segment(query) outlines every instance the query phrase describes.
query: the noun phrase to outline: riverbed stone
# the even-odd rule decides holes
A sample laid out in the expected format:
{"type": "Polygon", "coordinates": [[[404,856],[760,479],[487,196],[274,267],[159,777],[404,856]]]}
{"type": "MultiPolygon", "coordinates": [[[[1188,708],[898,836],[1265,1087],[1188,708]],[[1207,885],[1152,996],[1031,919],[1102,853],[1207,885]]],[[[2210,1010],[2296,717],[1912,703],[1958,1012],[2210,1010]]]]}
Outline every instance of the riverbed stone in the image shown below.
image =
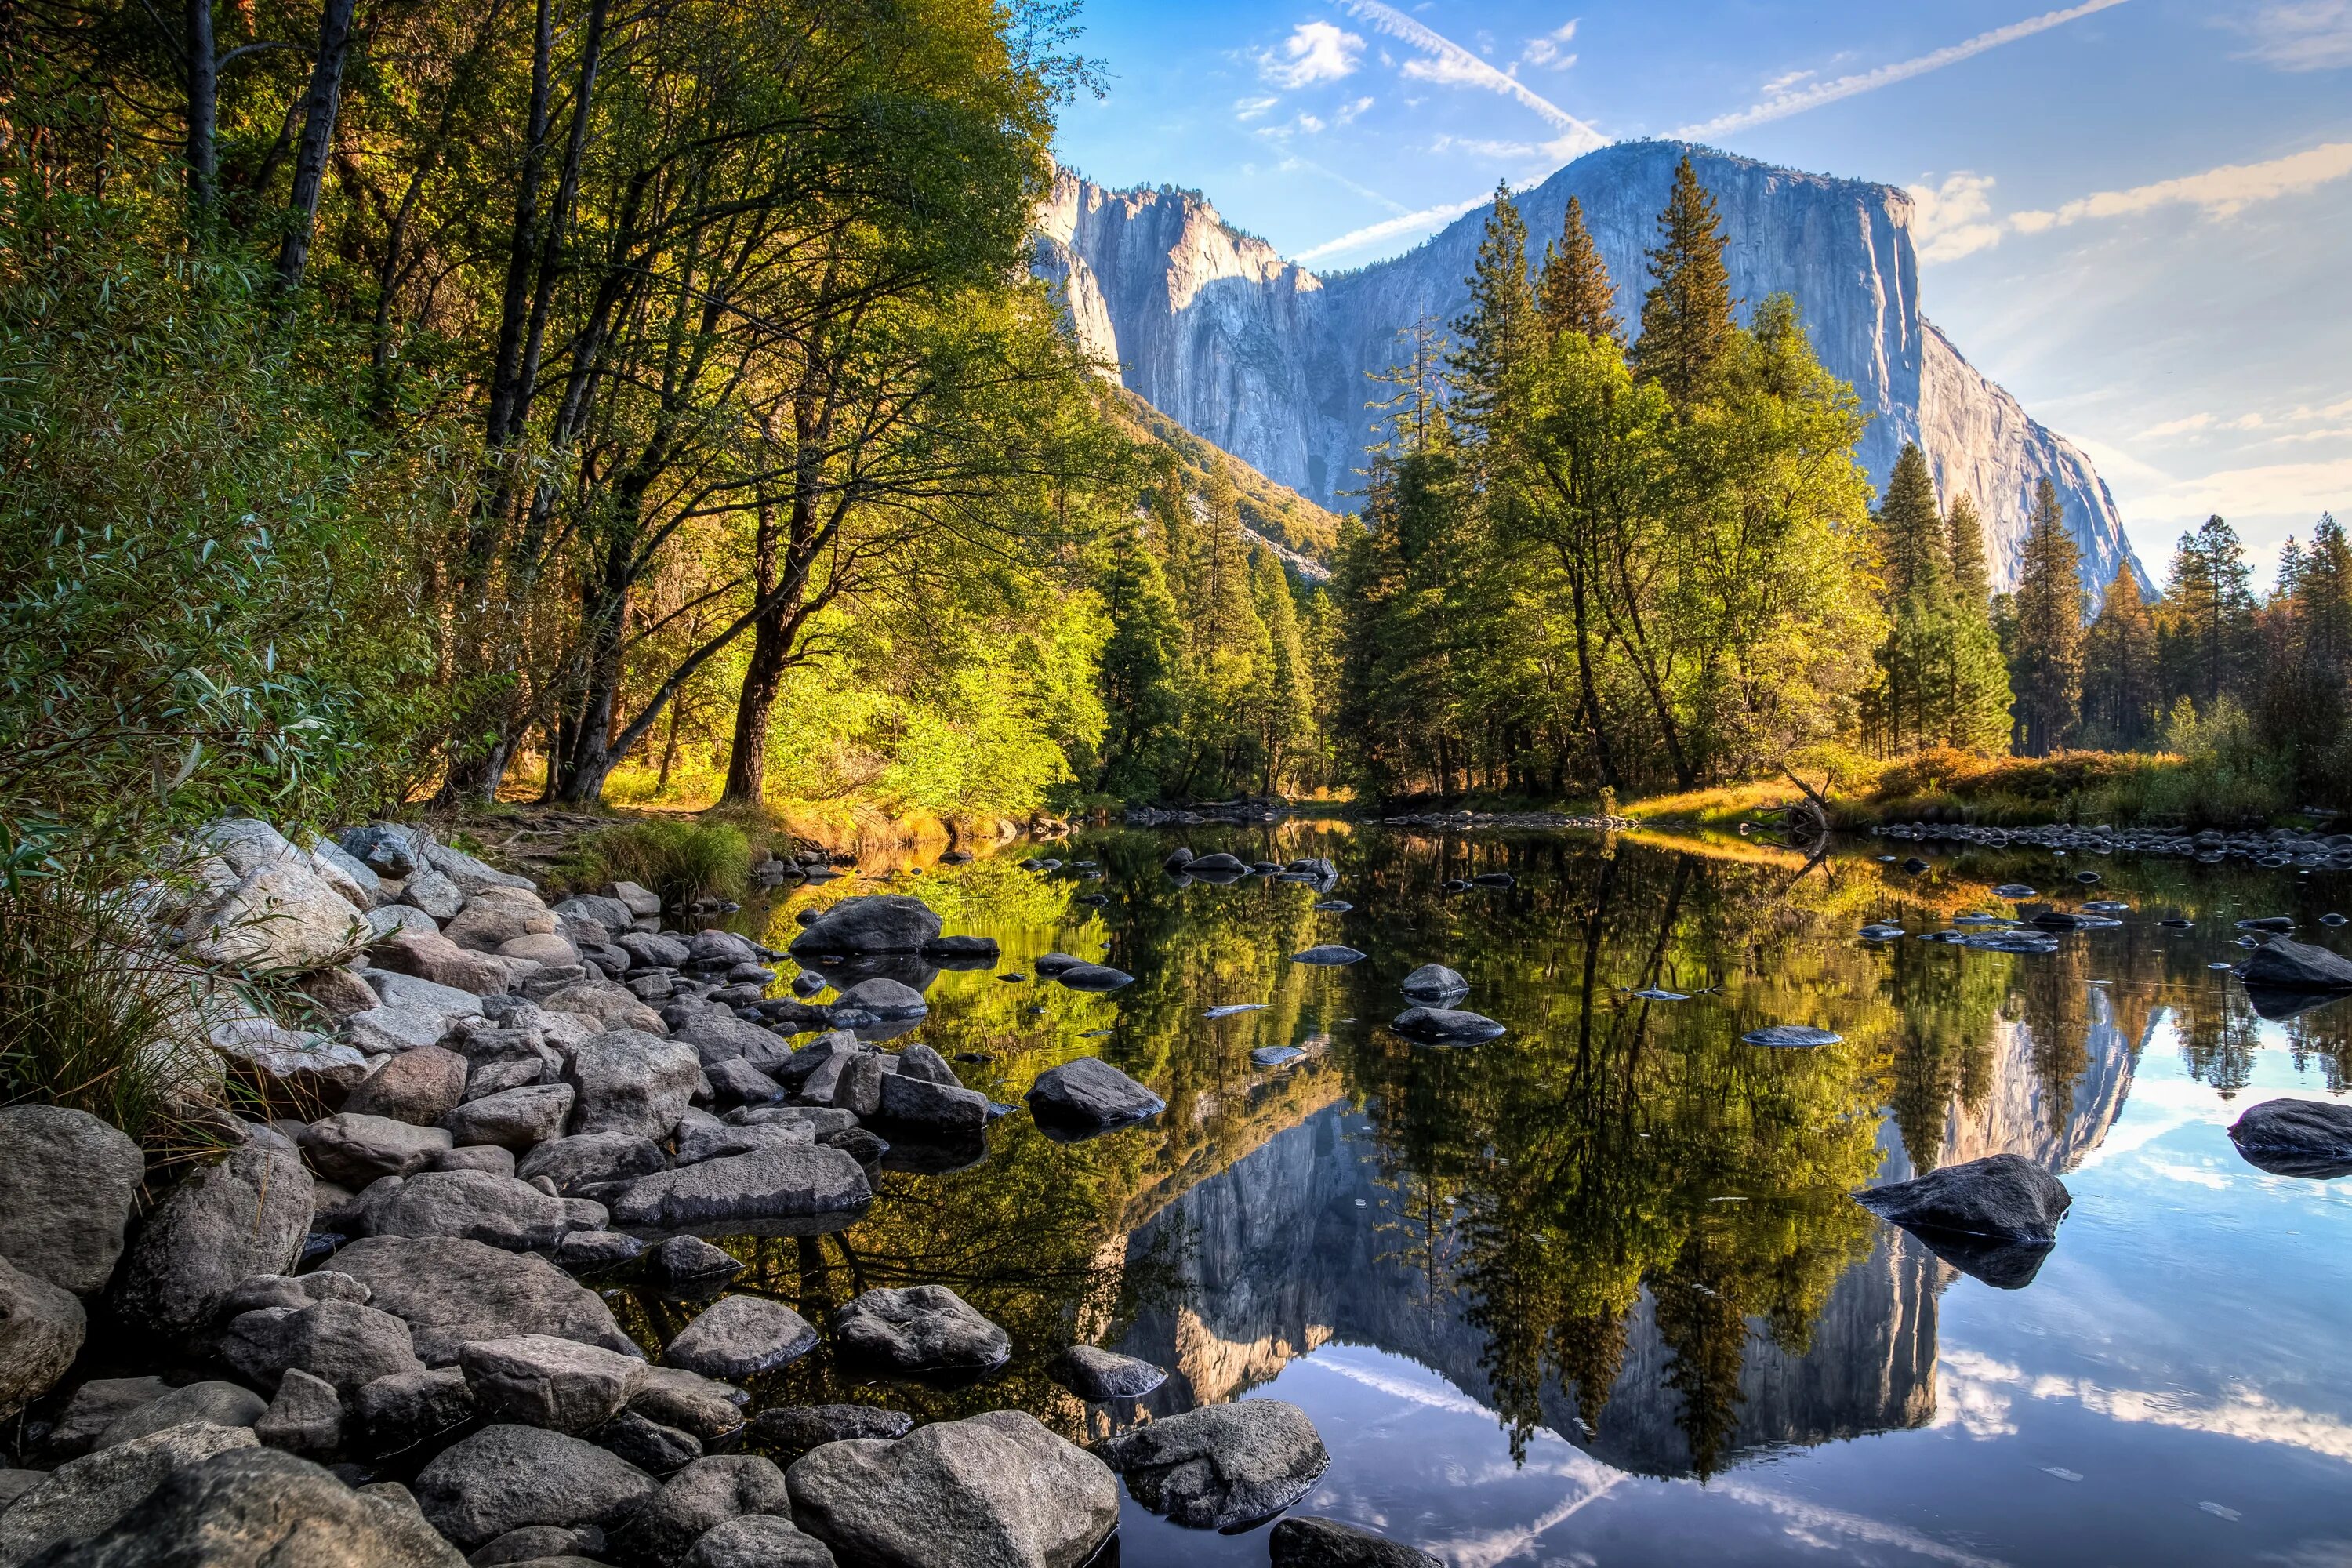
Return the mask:
{"type": "Polygon", "coordinates": [[[1868,1189],[1853,1195],[1871,1213],[1910,1229],[1980,1237],[2005,1243],[2045,1247],[2054,1242],[2059,1224],[2071,1205],[2071,1195],[2062,1182],[2041,1166],[2019,1155],[2005,1153],[1941,1168],[1915,1180],[1868,1189]]]}
{"type": "Polygon", "coordinates": [[[165,1198],[131,1243],[116,1276],[112,1300],[117,1314],[129,1327],[179,1341],[213,1327],[224,1300],[237,1285],[257,1274],[288,1274],[300,1256],[313,1211],[314,1180],[296,1155],[256,1139],[218,1162],[192,1173],[165,1198]]]}
{"type": "Polygon", "coordinates": [[[1329,1465],[1329,1456],[1311,1421],[1299,1407],[1283,1401],[1252,1399],[1226,1405],[1207,1406],[1163,1418],[1097,1443],[1092,1449],[1124,1477],[1138,1503],[1183,1526],[1220,1530],[1262,1519],[1287,1508],[1304,1497],[1329,1465]]]}
{"type": "Polygon", "coordinates": [[[470,1342],[461,1348],[458,1362],[478,1408],[486,1418],[578,1434],[604,1424],[626,1407],[642,1380],[646,1363],[637,1357],[542,1333],[470,1342]]]}
{"type": "Polygon", "coordinates": [[[451,1365],[394,1374],[362,1385],[350,1398],[353,1440],[373,1453],[391,1453],[406,1449],[471,1420],[475,1414],[471,1392],[460,1368],[451,1365]]]}
{"type": "Polygon", "coordinates": [[[835,1005],[836,1008],[863,1012],[886,1020],[901,1020],[921,1016],[928,1012],[928,1004],[920,992],[898,980],[879,976],[857,982],[841,992],[835,1005]]]}
{"type": "Polygon", "coordinates": [[[2352,1104],[2297,1099],[2276,1099],[2249,1108],[2228,1130],[2234,1145],[2249,1163],[2273,1174],[2319,1179],[2352,1174],[2352,1104]]]}
{"type": "Polygon", "coordinates": [[[84,1381],[71,1393],[40,1447],[42,1458],[53,1461],[79,1457],[94,1449],[109,1428],[126,1413],[153,1403],[171,1392],[171,1386],[155,1375],[84,1381]]]}
{"type": "Polygon", "coordinates": [[[607,1546],[604,1531],[593,1526],[572,1528],[547,1526],[528,1526],[501,1534],[465,1559],[474,1568],[502,1568],[506,1565],[537,1563],[544,1560],[593,1559],[600,1557],[607,1546]]]}
{"type": "Polygon", "coordinates": [[[940,935],[943,925],[939,915],[919,899],[898,895],[871,895],[843,900],[827,909],[795,938],[788,950],[794,955],[915,952],[940,935]]]}
{"type": "Polygon", "coordinates": [[[926,1079],[910,1078],[902,1072],[879,1075],[875,1118],[891,1127],[911,1130],[919,1136],[952,1140],[974,1138],[985,1128],[990,1113],[987,1097],[958,1083],[943,1084],[926,1079]]]}
{"type": "Polygon", "coordinates": [[[1469,988],[1467,980],[1457,972],[1443,964],[1430,963],[1418,967],[1406,975],[1400,988],[1408,998],[1418,1000],[1437,1000],[1466,994],[1469,988]]]}
{"type": "Polygon", "coordinates": [[[329,1300],[299,1310],[270,1309],[241,1314],[231,1321],[222,1344],[222,1357],[240,1376],[259,1388],[274,1392],[287,1369],[303,1369],[347,1394],[377,1378],[422,1370],[406,1322],[389,1312],[351,1302],[329,1300]]]}
{"type": "Polygon", "coordinates": [[[1293,1516],[1276,1521],[1268,1539],[1272,1568],[1443,1568],[1439,1558],[1354,1526],[1326,1518],[1293,1516]]]}
{"type": "Polygon", "coordinates": [[[0,1163],[0,1256],[26,1273],[85,1298],[103,1289],[122,1254],[127,1224],[143,1175],[144,1160],[137,1143],[117,1129],[84,1111],[58,1106],[26,1105],[0,1109],[0,1147],[8,1152],[0,1163]]]}
{"type": "Polygon", "coordinates": [[[376,943],[370,951],[370,963],[376,967],[480,996],[501,994],[510,990],[509,972],[487,951],[462,945],[443,931],[404,930],[376,943]]]}
{"type": "Polygon", "coordinates": [[[821,1146],[772,1147],[642,1176],[621,1186],[597,1190],[617,1228],[673,1231],[740,1226],[748,1233],[787,1233],[795,1226],[815,1230],[834,1228],[870,1202],[872,1192],[864,1170],[846,1152],[821,1146]]]}
{"type": "Polygon", "coordinates": [[[334,1266],[370,1287],[373,1305],[402,1319],[409,1325],[416,1354],[431,1367],[453,1364],[466,1342],[530,1333],[551,1334],[624,1353],[634,1352],[634,1342],[619,1330],[604,1300],[537,1255],[505,1251],[469,1239],[373,1237],[351,1243],[335,1255],[334,1266]]]}
{"type": "Polygon", "coordinates": [[[573,1231],[603,1229],[605,1211],[591,1201],[551,1196],[525,1181],[483,1171],[429,1171],[408,1178],[384,1178],[364,1191],[352,1209],[352,1234],[366,1236],[435,1237],[464,1237],[515,1252],[551,1248],[573,1231]]]}
{"type": "Polygon", "coordinates": [[[1133,982],[1133,975],[1111,966],[1094,963],[1082,963],[1062,970],[1052,977],[1067,988],[1082,992],[1097,993],[1118,990],[1133,982]]]}
{"type": "Polygon", "coordinates": [[[248,973],[310,970],[333,963],[362,946],[372,933],[359,910],[313,869],[290,858],[258,865],[241,876],[232,873],[211,879],[179,927],[190,956],[200,963],[248,973]]]}
{"type": "Polygon", "coordinates": [[[865,1292],[836,1311],[833,1323],[838,1345],[845,1353],[879,1363],[901,1372],[919,1374],[967,1373],[992,1370],[1009,1360],[1012,1345],[1006,1332],[943,1286],[919,1286],[902,1289],[877,1289],[865,1292]]]}
{"type": "Polygon", "coordinates": [[[342,1106],[343,1112],[377,1116],[422,1127],[433,1126],[457,1105],[465,1093],[468,1073],[467,1058],[456,1052],[436,1046],[402,1052],[353,1089],[342,1106]]]}
{"type": "Polygon", "coordinates": [[[87,1336],[87,1315],[79,1299],[68,1289],[25,1272],[5,1259],[0,1259],[0,1416],[12,1415],[55,1386],[71,1366],[87,1336]]]}
{"type": "Polygon", "coordinates": [[[615,1542],[625,1555],[665,1568],[677,1568],[701,1536],[729,1521],[748,1516],[791,1516],[791,1498],[784,1472],[772,1461],[760,1456],[740,1455],[696,1458],[680,1468],[620,1531],[615,1542]]]}
{"type": "Polygon", "coordinates": [[[453,1146],[450,1132],[363,1113],[341,1112],[309,1125],[299,1140],[306,1161],[320,1176],[356,1191],[383,1175],[405,1175],[424,1169],[433,1154],[453,1146]]]}
{"type": "Polygon", "coordinates": [[[258,1447],[253,1430],[194,1422],[158,1431],[94,1452],[58,1467],[44,1482],[22,1494],[0,1517],[0,1568],[18,1568],[58,1543],[81,1541],[109,1530],[176,1470],[230,1450],[258,1447]]]}
{"type": "Polygon", "coordinates": [[[225,1299],[222,1309],[226,1316],[273,1308],[300,1309],[319,1301],[332,1300],[367,1304],[370,1293],[364,1285],[340,1271],[322,1269],[301,1275],[257,1275],[238,1283],[225,1299]]]}
{"type": "Polygon", "coordinates": [[[789,1519],[780,1514],[751,1514],[726,1521],[698,1538],[680,1562],[680,1568],[835,1568],[836,1560],[824,1542],[801,1531],[789,1519]]]}
{"type": "Polygon", "coordinates": [[[1811,1048],[1841,1043],[1843,1037],[1831,1030],[1802,1025],[1775,1025],[1748,1031],[1741,1036],[1743,1043],[1759,1047],[1777,1049],[1796,1049],[1811,1048]]]}
{"type": "Polygon", "coordinates": [[[798,1121],[742,1124],[688,1121],[682,1126],[677,1139],[677,1163],[681,1166],[772,1147],[806,1146],[818,1141],[814,1124],[798,1121]]]}
{"type": "Polygon", "coordinates": [[[253,1426],[268,1407],[268,1402],[240,1384],[209,1379],[169,1390],[157,1398],[125,1410],[106,1427],[93,1447],[102,1448],[191,1422],[205,1422],[226,1427],[253,1426]]]}
{"type": "Polygon", "coordinates": [[[1361,962],[1367,955],[1360,951],[1342,944],[1327,943],[1314,946],[1291,955],[1291,962],[1318,966],[1344,966],[1361,962]]]}
{"type": "Polygon", "coordinates": [[[572,1133],[623,1132],[656,1140],[666,1137],[677,1124],[703,1079],[699,1060],[692,1045],[633,1028],[603,1031],[582,1044],[572,1055],[569,1075],[578,1092],[569,1128],[572,1133]]]}
{"type": "Polygon", "coordinates": [[[620,985],[587,981],[568,985],[540,999],[540,1005],[548,1012],[574,1014],[592,1022],[600,1032],[621,1030],[660,1036],[667,1034],[668,1026],[658,1013],[620,985]]]}
{"type": "Polygon", "coordinates": [[[2280,935],[2253,952],[2240,970],[2240,977],[2250,989],[2262,988],[2274,991],[2330,993],[2352,990],[2352,961],[2317,945],[2298,942],[2280,935]]]}
{"type": "MultiPolygon", "coordinates": [[[[558,919],[533,894],[516,889],[488,889],[469,897],[464,910],[443,927],[443,936],[459,947],[485,954],[500,954],[506,943],[527,938],[555,935],[559,926],[558,919]]],[[[572,963],[577,959],[564,943],[565,954],[558,959],[537,959],[542,963],[572,963]]],[[[537,958],[537,953],[528,952],[511,955],[537,958]]]]}
{"type": "Polygon", "coordinates": [[[560,1137],[576,1108],[577,1093],[572,1085],[557,1083],[525,1086],[499,1091],[457,1105],[441,1120],[447,1137],[459,1143],[495,1145],[520,1154],[560,1137]]]}
{"type": "Polygon", "coordinates": [[[274,1399],[251,1423],[263,1446],[321,1461],[332,1458],[341,1452],[343,1412],[341,1397],[333,1384],[299,1368],[288,1370],[282,1376],[274,1399]]]}
{"type": "Polygon", "coordinates": [[[706,1064],[704,1070],[717,1104],[726,1107],[771,1104],[782,1098],[783,1089],[740,1057],[706,1064]]]}
{"type": "Polygon", "coordinates": [[[742,1405],[748,1396],[734,1385],[678,1368],[656,1365],[647,1367],[630,1408],[652,1420],[686,1431],[705,1443],[720,1441],[740,1433],[746,1423],[742,1405]]]}
{"type": "Polygon", "coordinates": [[[1140,1398],[1166,1383],[1168,1373],[1149,1362],[1080,1343],[1065,1348],[1047,1367],[1049,1376],[1080,1398],[1095,1401],[1140,1398]]]}
{"type": "Polygon", "coordinates": [[[518,1176],[527,1181],[541,1177],[551,1180],[559,1191],[570,1196],[597,1184],[623,1182],[667,1168],[669,1161],[653,1139],[631,1132],[597,1132],[557,1138],[537,1144],[522,1156],[516,1167],[518,1176]]]}
{"type": "Polygon", "coordinates": [[[1165,1110],[1165,1101],[1139,1082],[1096,1057],[1083,1057],[1053,1068],[1039,1075],[1026,1097],[1034,1117],[1042,1123],[1076,1128],[1105,1128],[1156,1115],[1165,1110]]]}
{"type": "Polygon", "coordinates": [[[656,1421],[635,1409],[625,1410],[589,1435],[593,1442],[651,1475],[665,1476],[704,1456],[701,1441],[691,1433],[656,1421]]]}
{"type": "Polygon", "coordinates": [[[1416,1005],[1397,1016],[1391,1022],[1391,1027],[1409,1039],[1426,1044],[1456,1045],[1479,1043],[1498,1037],[1506,1032],[1504,1026],[1481,1015],[1458,1009],[1416,1005]]]}
{"type": "Polygon", "coordinates": [[[816,1347],[816,1330],[790,1307],[761,1297],[740,1293],[721,1299],[699,1313],[664,1350],[662,1358],[667,1363],[714,1378],[749,1378],[790,1363],[816,1347]]]}
{"type": "Polygon", "coordinates": [[[657,1489],[653,1478],[594,1445],[564,1434],[532,1426],[492,1425],[452,1446],[421,1469],[413,1488],[425,1520],[460,1548],[470,1551],[509,1531],[533,1524],[573,1528],[590,1524],[610,1532],[635,1514],[657,1489]]]}
{"type": "Polygon", "coordinates": [[[1059,1437],[1024,1413],[1007,1410],[926,1426],[896,1443],[855,1439],[825,1445],[799,1459],[787,1473],[794,1520],[804,1531],[826,1542],[842,1562],[881,1564],[955,1563],[961,1568],[1080,1568],[1116,1528],[1119,1508],[1118,1482],[1101,1460],[1059,1437]]]}

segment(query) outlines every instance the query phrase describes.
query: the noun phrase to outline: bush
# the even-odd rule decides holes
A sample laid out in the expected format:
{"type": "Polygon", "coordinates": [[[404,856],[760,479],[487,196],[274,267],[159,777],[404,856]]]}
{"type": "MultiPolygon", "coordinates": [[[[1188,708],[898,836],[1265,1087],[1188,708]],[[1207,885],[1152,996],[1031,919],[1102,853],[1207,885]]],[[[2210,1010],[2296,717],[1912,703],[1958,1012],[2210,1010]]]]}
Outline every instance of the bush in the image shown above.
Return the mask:
{"type": "Polygon", "coordinates": [[[573,858],[557,868],[562,880],[583,886],[615,880],[635,881],[658,894],[667,908],[682,908],[702,899],[735,897],[742,892],[751,865],[751,847],[743,832],[732,824],[649,820],[607,829],[584,841],[573,858]]]}

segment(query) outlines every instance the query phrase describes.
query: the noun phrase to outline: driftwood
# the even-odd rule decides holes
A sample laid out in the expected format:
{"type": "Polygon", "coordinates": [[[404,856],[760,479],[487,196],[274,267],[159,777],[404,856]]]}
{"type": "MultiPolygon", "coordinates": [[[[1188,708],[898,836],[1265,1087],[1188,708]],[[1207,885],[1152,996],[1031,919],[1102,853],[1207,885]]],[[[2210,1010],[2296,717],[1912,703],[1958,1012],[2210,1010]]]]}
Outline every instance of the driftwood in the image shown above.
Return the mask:
{"type": "Polygon", "coordinates": [[[1831,831],[1831,819],[1826,796],[1783,764],[1780,772],[1799,788],[1804,798],[1789,804],[1761,808],[1753,814],[1759,826],[1767,826],[1787,836],[1791,847],[1800,844],[1816,847],[1824,844],[1831,831]]]}

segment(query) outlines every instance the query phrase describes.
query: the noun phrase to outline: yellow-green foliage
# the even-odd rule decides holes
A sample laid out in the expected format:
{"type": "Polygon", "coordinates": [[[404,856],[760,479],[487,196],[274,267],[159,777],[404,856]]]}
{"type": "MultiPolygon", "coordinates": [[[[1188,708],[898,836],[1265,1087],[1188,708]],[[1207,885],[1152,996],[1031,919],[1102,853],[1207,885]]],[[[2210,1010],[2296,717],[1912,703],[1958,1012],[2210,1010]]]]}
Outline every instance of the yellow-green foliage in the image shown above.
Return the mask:
{"type": "Polygon", "coordinates": [[[751,861],[751,847],[743,830],[729,822],[645,820],[602,831],[583,842],[572,858],[555,868],[557,879],[574,887],[586,887],[614,880],[634,881],[659,894],[666,907],[682,907],[701,899],[736,896],[743,890],[751,861]]]}

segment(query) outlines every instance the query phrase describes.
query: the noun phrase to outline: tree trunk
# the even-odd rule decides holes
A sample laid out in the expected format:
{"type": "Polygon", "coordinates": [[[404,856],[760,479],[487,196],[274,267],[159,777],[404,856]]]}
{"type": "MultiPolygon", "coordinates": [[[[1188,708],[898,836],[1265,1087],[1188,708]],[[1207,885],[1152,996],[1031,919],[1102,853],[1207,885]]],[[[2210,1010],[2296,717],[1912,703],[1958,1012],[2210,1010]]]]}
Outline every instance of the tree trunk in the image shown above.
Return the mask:
{"type": "Polygon", "coordinates": [[[282,294],[290,296],[300,288],[312,236],[339,100],[355,0],[327,0],[314,66],[306,97],[303,127],[294,173],[290,201],[292,218],[278,261],[278,285],[282,294]]]}
{"type": "Polygon", "coordinates": [[[211,216],[217,200],[217,150],[216,134],[218,64],[215,50],[211,0],[185,0],[185,42],[188,79],[185,157],[191,215],[200,223],[211,216]]]}

